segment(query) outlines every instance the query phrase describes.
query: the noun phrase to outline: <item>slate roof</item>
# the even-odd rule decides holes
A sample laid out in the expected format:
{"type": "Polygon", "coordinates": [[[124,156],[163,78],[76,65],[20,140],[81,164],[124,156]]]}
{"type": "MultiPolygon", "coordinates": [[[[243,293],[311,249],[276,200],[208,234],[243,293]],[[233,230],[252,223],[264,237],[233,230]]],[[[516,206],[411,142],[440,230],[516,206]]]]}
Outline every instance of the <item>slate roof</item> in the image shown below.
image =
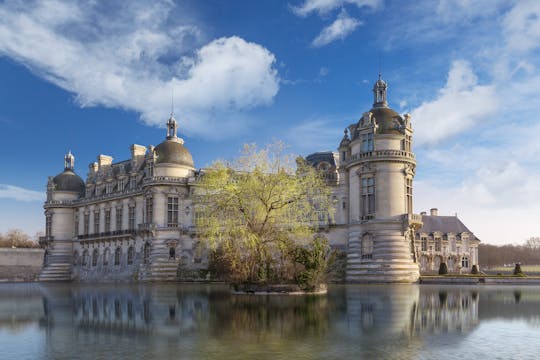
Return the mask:
{"type": "Polygon", "coordinates": [[[444,234],[451,233],[459,234],[465,232],[472,234],[473,239],[479,240],[463,223],[457,216],[444,216],[422,215],[422,219],[423,225],[416,233],[427,233],[440,232],[444,234]]]}

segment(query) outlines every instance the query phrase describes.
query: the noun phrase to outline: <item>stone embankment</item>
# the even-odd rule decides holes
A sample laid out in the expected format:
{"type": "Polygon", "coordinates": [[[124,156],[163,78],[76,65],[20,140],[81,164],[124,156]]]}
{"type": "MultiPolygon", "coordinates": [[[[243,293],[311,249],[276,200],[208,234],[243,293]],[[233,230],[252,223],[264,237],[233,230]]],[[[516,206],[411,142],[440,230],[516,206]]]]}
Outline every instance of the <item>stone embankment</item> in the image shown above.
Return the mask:
{"type": "Polygon", "coordinates": [[[11,282],[32,281],[36,281],[42,268],[44,255],[44,249],[12,248],[0,248],[0,282],[11,282]]]}
{"type": "Polygon", "coordinates": [[[472,285],[493,284],[525,285],[540,285],[540,277],[535,276],[535,277],[506,276],[492,276],[494,277],[486,276],[472,276],[468,277],[462,276],[422,276],[419,281],[420,284],[468,284],[472,285]]]}

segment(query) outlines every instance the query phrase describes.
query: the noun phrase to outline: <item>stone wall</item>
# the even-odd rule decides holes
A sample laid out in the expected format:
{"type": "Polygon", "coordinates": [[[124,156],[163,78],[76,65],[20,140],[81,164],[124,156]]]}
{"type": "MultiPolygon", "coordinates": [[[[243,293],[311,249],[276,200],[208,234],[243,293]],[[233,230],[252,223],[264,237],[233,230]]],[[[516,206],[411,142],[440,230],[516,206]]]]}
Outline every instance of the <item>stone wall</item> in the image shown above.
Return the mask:
{"type": "Polygon", "coordinates": [[[44,249],[24,249],[0,248],[0,282],[17,281],[33,281],[37,280],[43,264],[44,249]]]}

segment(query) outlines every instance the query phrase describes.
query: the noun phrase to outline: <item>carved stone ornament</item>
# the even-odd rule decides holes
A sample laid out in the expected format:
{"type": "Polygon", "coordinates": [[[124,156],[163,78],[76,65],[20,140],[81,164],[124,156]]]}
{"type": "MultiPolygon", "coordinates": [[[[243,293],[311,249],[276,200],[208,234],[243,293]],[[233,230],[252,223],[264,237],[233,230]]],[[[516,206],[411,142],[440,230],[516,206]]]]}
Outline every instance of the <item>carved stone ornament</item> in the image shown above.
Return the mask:
{"type": "Polygon", "coordinates": [[[414,165],[409,164],[405,164],[404,167],[403,171],[405,175],[410,176],[415,176],[415,169],[414,165]]]}
{"type": "Polygon", "coordinates": [[[375,170],[374,166],[370,163],[364,163],[366,164],[362,164],[358,170],[357,169],[356,174],[360,176],[360,175],[371,172],[374,172],[375,170]]]}
{"type": "Polygon", "coordinates": [[[369,112],[365,112],[362,117],[362,126],[364,127],[368,126],[373,125],[374,121],[373,115],[372,113],[368,111],[369,112]]]}

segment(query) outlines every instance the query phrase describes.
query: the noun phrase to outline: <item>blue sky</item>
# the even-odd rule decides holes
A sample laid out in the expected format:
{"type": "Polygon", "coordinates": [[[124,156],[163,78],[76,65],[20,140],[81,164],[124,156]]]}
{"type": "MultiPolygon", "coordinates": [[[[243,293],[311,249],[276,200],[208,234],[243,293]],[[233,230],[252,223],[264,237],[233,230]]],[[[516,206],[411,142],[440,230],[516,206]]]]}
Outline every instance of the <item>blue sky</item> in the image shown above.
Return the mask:
{"type": "Polygon", "coordinates": [[[441,214],[457,214],[481,240],[491,243],[520,243],[530,236],[540,236],[540,123],[538,116],[540,109],[540,1],[456,0],[452,1],[326,0],[254,1],[131,1],[123,4],[99,1],[81,3],[58,1],[6,1],[0,1],[0,142],[3,154],[0,175],[0,233],[15,227],[33,233],[43,228],[42,204],[47,177],[63,171],[63,155],[70,148],[76,158],[76,170],[84,179],[88,166],[100,153],[113,156],[115,160],[128,159],[130,144],[157,145],[166,135],[163,128],[170,111],[172,93],[181,132],[198,168],[206,166],[217,158],[235,158],[244,142],[264,144],[278,138],[289,144],[292,152],[305,155],[315,151],[336,149],[345,127],[356,121],[372,104],[371,88],[380,68],[389,86],[389,103],[398,113],[412,113],[418,163],[415,191],[415,212],[438,206],[441,214]]]}

